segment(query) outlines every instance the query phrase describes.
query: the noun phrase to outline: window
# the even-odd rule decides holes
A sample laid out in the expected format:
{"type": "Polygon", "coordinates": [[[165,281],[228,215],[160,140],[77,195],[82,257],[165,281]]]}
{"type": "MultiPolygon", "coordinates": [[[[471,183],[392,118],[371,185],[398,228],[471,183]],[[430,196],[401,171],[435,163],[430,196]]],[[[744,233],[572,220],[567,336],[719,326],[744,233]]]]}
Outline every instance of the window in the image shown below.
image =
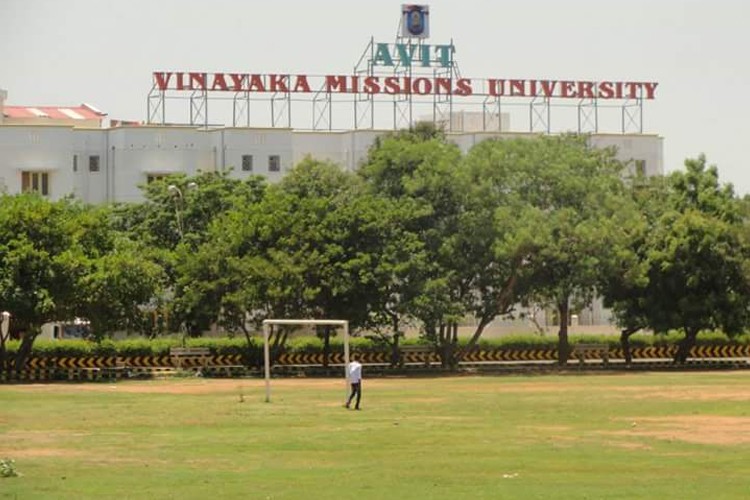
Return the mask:
{"type": "Polygon", "coordinates": [[[73,172],[77,172],[78,170],[78,157],[77,155],[73,155],[73,172]]]}
{"type": "Polygon", "coordinates": [[[270,155],[268,158],[268,171],[271,172],[279,172],[281,167],[280,156],[278,155],[270,155]]]}
{"type": "Polygon", "coordinates": [[[646,161],[644,160],[636,160],[635,163],[635,170],[636,175],[641,176],[645,176],[646,174],[646,161]]]}
{"type": "Polygon", "coordinates": [[[160,174],[151,174],[147,175],[147,183],[150,184],[153,182],[158,181],[163,179],[167,176],[166,175],[160,174]]]}
{"type": "Polygon", "coordinates": [[[100,157],[97,155],[93,155],[89,157],[89,171],[92,172],[99,172],[100,168],[100,157]]]}
{"type": "Polygon", "coordinates": [[[253,156],[251,155],[242,155],[242,171],[248,171],[248,172],[253,170],[253,156]]]}
{"type": "Polygon", "coordinates": [[[49,195],[49,174],[46,172],[32,172],[24,171],[22,174],[22,192],[35,192],[45,196],[49,195]]]}

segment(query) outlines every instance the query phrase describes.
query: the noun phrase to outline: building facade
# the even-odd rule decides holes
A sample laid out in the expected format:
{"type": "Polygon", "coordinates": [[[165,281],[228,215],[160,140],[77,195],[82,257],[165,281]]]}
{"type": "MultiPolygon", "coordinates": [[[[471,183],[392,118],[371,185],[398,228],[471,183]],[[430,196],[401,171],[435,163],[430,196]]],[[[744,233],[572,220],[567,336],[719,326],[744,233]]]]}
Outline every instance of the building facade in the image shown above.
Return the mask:
{"type": "MultiPolygon", "coordinates": [[[[138,202],[144,200],[140,186],[171,174],[195,175],[201,172],[229,171],[230,177],[239,179],[260,175],[275,183],[306,156],[333,162],[351,172],[358,168],[377,137],[390,131],[384,130],[310,131],[285,128],[202,127],[194,126],[125,124],[104,125],[105,114],[87,105],[69,108],[3,106],[6,94],[0,90],[0,193],[14,194],[32,191],[54,200],[71,195],[87,203],[138,202]]],[[[636,134],[591,134],[589,140],[593,147],[614,147],[620,160],[627,162],[632,173],[639,171],[647,175],[663,175],[663,140],[659,135],[636,134]]],[[[487,327],[486,336],[501,335],[508,332],[552,332],[556,328],[551,311],[527,309],[523,311],[525,319],[508,320],[498,319],[487,327]]],[[[461,114],[459,131],[448,132],[447,137],[465,153],[486,139],[532,137],[536,134],[519,132],[492,132],[472,130],[472,117],[461,114]]],[[[614,332],[609,311],[598,300],[572,317],[571,332],[614,332]]],[[[470,322],[461,326],[461,333],[469,335],[474,331],[470,322]]]]}
{"type": "MultiPolygon", "coordinates": [[[[387,132],[383,130],[309,131],[281,128],[204,127],[167,125],[146,125],[102,126],[105,114],[86,105],[70,108],[3,106],[0,98],[0,115],[5,116],[0,126],[0,191],[12,194],[33,190],[53,200],[72,195],[88,203],[137,202],[143,199],[139,186],[158,178],[173,174],[195,175],[201,172],[231,170],[230,176],[240,179],[255,175],[265,176],[271,183],[277,181],[306,156],[331,161],[352,172],[366,157],[368,150],[377,137],[387,132]]],[[[594,147],[616,147],[619,159],[630,162],[630,168],[650,175],[663,174],[662,138],[656,135],[634,134],[592,134],[589,139],[594,147]]],[[[469,126],[460,131],[447,133],[447,137],[465,153],[484,139],[498,138],[532,137],[530,133],[473,131],[469,126]]]]}

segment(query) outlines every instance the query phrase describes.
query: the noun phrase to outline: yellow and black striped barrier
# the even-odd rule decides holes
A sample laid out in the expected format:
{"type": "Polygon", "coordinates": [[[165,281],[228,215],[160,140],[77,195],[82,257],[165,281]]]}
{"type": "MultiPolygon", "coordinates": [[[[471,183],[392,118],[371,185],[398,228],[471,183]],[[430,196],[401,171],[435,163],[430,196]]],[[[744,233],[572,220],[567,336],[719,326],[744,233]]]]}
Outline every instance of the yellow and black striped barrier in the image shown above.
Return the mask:
{"type": "MultiPolygon", "coordinates": [[[[276,360],[274,364],[285,365],[324,365],[324,355],[321,353],[281,353],[276,360]]],[[[391,356],[390,352],[363,352],[358,354],[360,361],[367,364],[387,364],[391,362],[391,356]]],[[[343,352],[335,352],[328,355],[328,364],[343,364],[345,361],[343,352]]],[[[410,359],[411,362],[422,361],[410,359]]]]}
{"type": "MultiPolygon", "coordinates": [[[[59,369],[113,368],[126,366],[133,367],[173,367],[173,357],[165,356],[77,357],[32,357],[27,360],[25,368],[30,370],[59,369]]],[[[553,348],[543,349],[475,349],[464,354],[463,361],[471,362],[553,361],[557,359],[557,349],[553,348]]],[[[689,354],[689,358],[750,358],[750,345],[732,345],[710,346],[693,346],[689,354]]],[[[243,355],[214,355],[196,359],[186,358],[182,366],[194,367],[205,366],[239,366],[244,364],[243,355]]],[[[633,347],[630,352],[633,359],[669,359],[675,356],[677,345],[663,346],[633,347]]],[[[324,360],[323,353],[281,353],[274,362],[280,365],[322,365],[324,360]]],[[[401,361],[406,363],[439,362],[438,352],[403,352],[401,361]]],[[[360,359],[365,363],[386,364],[392,361],[391,351],[359,352],[360,359]]],[[[345,356],[340,352],[333,352],[328,355],[328,364],[342,364],[345,356]]],[[[623,349],[612,347],[609,351],[610,359],[624,359],[623,349]]]]}
{"type": "Polygon", "coordinates": [[[12,372],[4,371],[0,372],[0,382],[41,382],[55,380],[56,376],[55,370],[43,369],[26,369],[19,371],[10,371],[12,372]]]}
{"type": "MultiPolygon", "coordinates": [[[[173,358],[167,355],[159,356],[92,356],[30,357],[22,370],[0,370],[0,381],[101,380],[117,379],[130,373],[152,373],[159,370],[170,371],[174,368],[173,358]]],[[[557,361],[557,349],[553,348],[538,349],[475,349],[464,354],[463,363],[487,363],[557,361]]],[[[750,345],[701,345],[691,348],[689,358],[694,363],[750,358],[750,345]]],[[[246,373],[244,357],[238,354],[230,355],[214,355],[201,358],[183,360],[183,367],[194,368],[221,373],[246,373]]],[[[322,353],[281,353],[273,363],[276,366],[323,366],[324,357],[322,353]]],[[[677,345],[663,346],[633,347],[631,351],[632,360],[660,360],[664,362],[673,358],[677,349],[677,345]]],[[[427,350],[401,352],[400,364],[430,364],[441,362],[438,353],[427,350]]],[[[394,361],[391,351],[360,352],[359,357],[364,364],[391,365],[394,361]]],[[[339,365],[344,363],[344,355],[340,352],[333,352],[328,355],[328,365],[339,365]]],[[[611,347],[608,353],[609,360],[625,358],[622,348],[611,347]]]]}
{"type": "Polygon", "coordinates": [[[216,355],[211,357],[211,365],[216,366],[238,366],[243,364],[243,357],[238,354],[234,355],[216,355]]]}
{"type": "MultiPolygon", "coordinates": [[[[646,347],[634,347],[630,349],[632,358],[635,359],[648,359],[669,358],[673,358],[677,350],[677,346],[650,346],[646,347]]],[[[617,348],[619,349],[610,349],[610,358],[624,358],[624,350],[617,348]]]]}
{"type": "Polygon", "coordinates": [[[750,345],[721,345],[711,346],[704,345],[700,346],[695,346],[691,349],[690,354],[691,357],[702,358],[723,358],[746,357],[750,357],[750,345]]]}
{"type": "MultiPolygon", "coordinates": [[[[88,357],[32,357],[27,360],[25,368],[30,370],[59,369],[83,369],[127,367],[172,367],[174,364],[172,356],[158,356],[88,357]]],[[[552,348],[544,349],[478,349],[465,353],[462,361],[471,362],[553,361],[557,359],[557,349],[552,348]]],[[[721,346],[694,346],[690,352],[689,358],[750,358],[750,345],[725,345],[721,346]]],[[[185,358],[182,365],[188,367],[211,366],[239,366],[244,364],[243,355],[215,355],[202,358],[185,358]]],[[[633,359],[670,359],[674,357],[678,346],[662,346],[634,347],[630,351],[633,359]]],[[[322,365],[324,358],[323,353],[281,353],[274,362],[280,365],[322,365]]],[[[407,363],[440,362],[437,352],[403,352],[401,361],[407,363]]],[[[391,351],[359,352],[359,357],[364,363],[381,364],[392,363],[391,351]]],[[[329,353],[328,364],[342,364],[345,356],[340,352],[329,353]]],[[[609,359],[624,359],[623,349],[612,347],[609,351],[609,359]]]]}
{"type": "Polygon", "coordinates": [[[463,360],[469,362],[499,362],[522,361],[548,361],[557,359],[557,349],[493,349],[491,350],[476,350],[466,353],[463,360]]]}
{"type": "MultiPolygon", "coordinates": [[[[110,366],[114,366],[113,358],[107,357],[59,357],[49,359],[46,366],[54,366],[60,368],[74,369],[77,368],[101,368],[110,366]]],[[[30,360],[33,361],[35,357],[30,360]]]]}
{"type": "Polygon", "coordinates": [[[172,361],[170,356],[167,355],[163,356],[135,356],[121,357],[120,360],[124,365],[135,367],[167,367],[172,366],[172,361]]]}

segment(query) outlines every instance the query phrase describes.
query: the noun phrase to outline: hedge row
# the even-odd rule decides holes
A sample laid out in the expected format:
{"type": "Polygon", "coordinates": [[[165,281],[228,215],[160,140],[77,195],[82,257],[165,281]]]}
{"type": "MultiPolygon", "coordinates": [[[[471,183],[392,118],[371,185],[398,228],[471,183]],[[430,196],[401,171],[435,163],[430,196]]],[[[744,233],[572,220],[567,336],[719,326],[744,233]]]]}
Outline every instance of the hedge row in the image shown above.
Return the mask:
{"type": "MultiPolygon", "coordinates": [[[[97,343],[81,340],[38,340],[33,347],[33,355],[52,357],[119,356],[160,356],[168,354],[170,347],[183,346],[183,340],[178,338],[166,338],[152,339],[135,338],[120,341],[106,340],[97,343]]],[[[244,355],[254,358],[262,353],[263,343],[262,338],[253,338],[249,346],[245,338],[197,338],[184,340],[187,347],[207,347],[215,355],[244,355]]],[[[530,335],[512,335],[498,338],[480,340],[479,347],[484,349],[507,348],[532,349],[557,348],[557,337],[553,335],[546,336],[530,335]]],[[[668,335],[657,335],[643,334],[633,335],[630,342],[632,347],[641,347],[659,345],[672,345],[682,339],[682,335],[676,332],[668,335]]],[[[292,353],[315,353],[323,351],[323,341],[316,337],[311,336],[293,338],[288,341],[285,350],[292,353]]],[[[706,332],[698,336],[697,345],[705,345],[750,344],[750,333],[730,339],[726,335],[715,332],[706,332]]],[[[571,335],[570,343],[601,343],[616,347],[620,346],[619,337],[610,335],[571,335]]],[[[351,349],[362,351],[380,351],[388,349],[385,344],[366,338],[356,337],[351,339],[351,349]]],[[[334,337],[331,341],[331,350],[338,351],[343,350],[343,341],[334,337]]],[[[6,346],[10,354],[16,353],[19,341],[10,341],[6,346]]],[[[406,345],[426,343],[418,339],[405,339],[401,344],[406,345]]],[[[461,339],[458,344],[465,345],[467,339],[461,339]]]]}

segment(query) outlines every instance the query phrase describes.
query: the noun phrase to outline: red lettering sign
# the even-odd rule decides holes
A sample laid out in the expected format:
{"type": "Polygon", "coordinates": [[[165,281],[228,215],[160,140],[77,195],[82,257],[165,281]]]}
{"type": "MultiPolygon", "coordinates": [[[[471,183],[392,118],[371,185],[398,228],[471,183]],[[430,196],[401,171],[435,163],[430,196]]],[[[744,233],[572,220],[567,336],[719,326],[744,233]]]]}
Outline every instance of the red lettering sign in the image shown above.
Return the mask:
{"type": "Polygon", "coordinates": [[[251,92],[311,93],[313,88],[330,93],[347,94],[378,94],[448,95],[465,96],[480,95],[496,97],[533,98],[537,97],[571,99],[654,99],[658,82],[618,81],[595,81],[503,79],[488,78],[475,88],[472,79],[431,76],[393,76],[327,75],[323,76],[235,73],[173,72],[153,72],[154,89],[162,91],[251,92]]]}

